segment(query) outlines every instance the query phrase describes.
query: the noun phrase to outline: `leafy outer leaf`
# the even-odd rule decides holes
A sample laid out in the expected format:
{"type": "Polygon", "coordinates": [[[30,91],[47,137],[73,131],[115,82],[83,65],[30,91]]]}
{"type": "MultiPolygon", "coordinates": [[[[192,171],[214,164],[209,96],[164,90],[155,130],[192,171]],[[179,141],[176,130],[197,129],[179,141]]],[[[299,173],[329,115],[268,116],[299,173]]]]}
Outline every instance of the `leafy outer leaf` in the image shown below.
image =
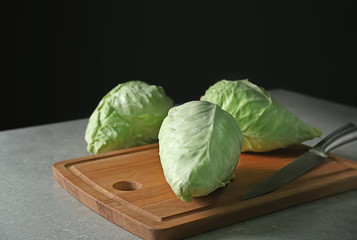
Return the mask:
{"type": "Polygon", "coordinates": [[[247,80],[239,80],[235,81],[221,80],[209,88],[201,99],[207,101],[214,103],[231,114],[237,121],[242,131],[244,138],[242,152],[264,152],[286,147],[290,145],[300,143],[304,141],[312,139],[321,135],[321,131],[319,129],[309,126],[302,121],[289,111],[282,105],[271,98],[270,94],[263,89],[252,83],[247,80]]]}
{"type": "Polygon", "coordinates": [[[243,136],[237,123],[231,115],[214,104],[203,101],[192,101],[182,105],[172,108],[163,122],[159,134],[159,151],[162,167],[167,181],[176,195],[182,200],[188,202],[192,201],[192,196],[203,196],[208,194],[218,188],[226,185],[234,176],[232,173],[236,167],[238,162],[243,136]]]}
{"type": "Polygon", "coordinates": [[[99,153],[106,152],[118,149],[142,145],[152,143],[158,141],[158,132],[162,122],[166,116],[169,109],[173,106],[173,102],[170,98],[166,96],[162,87],[148,84],[140,81],[130,81],[118,85],[107,94],[100,102],[90,117],[86,130],[85,139],[88,144],[88,151],[95,153],[99,153]]]}

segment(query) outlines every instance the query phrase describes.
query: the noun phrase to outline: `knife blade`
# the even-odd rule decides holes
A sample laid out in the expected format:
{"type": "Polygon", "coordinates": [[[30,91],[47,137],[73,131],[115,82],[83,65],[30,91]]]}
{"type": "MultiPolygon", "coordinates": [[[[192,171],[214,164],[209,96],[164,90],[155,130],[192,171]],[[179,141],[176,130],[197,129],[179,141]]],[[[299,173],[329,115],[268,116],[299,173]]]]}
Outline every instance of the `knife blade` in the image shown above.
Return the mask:
{"type": "Polygon", "coordinates": [[[355,140],[357,140],[357,127],[352,123],[347,123],[337,129],[331,133],[323,139],[307,152],[303,154],[293,161],[276,172],[269,176],[261,182],[252,188],[242,199],[245,200],[263,195],[269,193],[282,186],[288,183],[302,175],[321,163],[328,157],[327,153],[332,150],[340,146],[355,140]]]}

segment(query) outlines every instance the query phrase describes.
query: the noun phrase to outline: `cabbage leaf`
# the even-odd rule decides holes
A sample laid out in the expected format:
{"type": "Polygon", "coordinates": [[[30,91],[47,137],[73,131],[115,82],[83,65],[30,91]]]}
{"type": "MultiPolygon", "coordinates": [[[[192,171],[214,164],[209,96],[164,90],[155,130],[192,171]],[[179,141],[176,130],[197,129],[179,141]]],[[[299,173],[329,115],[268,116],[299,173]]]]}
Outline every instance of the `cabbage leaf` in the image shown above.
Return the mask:
{"type": "Polygon", "coordinates": [[[168,115],[163,122],[159,132],[159,154],[165,177],[175,194],[183,201],[188,202],[192,201],[192,197],[206,195],[217,189],[226,185],[234,176],[232,172],[236,168],[240,154],[241,145],[243,140],[243,136],[240,130],[239,126],[231,115],[216,105],[205,101],[191,101],[173,108],[169,111],[168,115]]]}
{"type": "Polygon", "coordinates": [[[262,88],[245,79],[234,81],[222,80],[216,83],[207,90],[200,100],[208,101],[216,104],[231,114],[236,120],[239,125],[244,136],[242,148],[242,152],[265,152],[285,147],[321,136],[321,131],[314,127],[309,126],[271,97],[269,93],[262,88]]]}
{"type": "Polygon", "coordinates": [[[90,117],[86,130],[85,137],[88,151],[95,154],[125,148],[157,142],[159,129],[163,120],[166,116],[168,111],[173,105],[173,101],[165,93],[163,88],[159,86],[151,85],[141,81],[129,81],[118,85],[103,97],[90,117]]]}

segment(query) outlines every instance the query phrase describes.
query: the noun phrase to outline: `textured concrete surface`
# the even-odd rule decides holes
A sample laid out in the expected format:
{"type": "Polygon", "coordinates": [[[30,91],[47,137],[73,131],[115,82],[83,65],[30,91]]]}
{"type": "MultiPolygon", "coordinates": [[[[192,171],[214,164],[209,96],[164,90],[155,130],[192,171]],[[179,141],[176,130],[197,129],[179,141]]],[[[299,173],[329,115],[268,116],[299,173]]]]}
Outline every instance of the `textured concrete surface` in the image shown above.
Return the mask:
{"type": "MultiPolygon", "coordinates": [[[[69,194],[55,181],[51,168],[52,164],[59,161],[88,155],[84,135],[87,119],[79,120],[12,130],[0,132],[0,239],[87,239],[119,239],[130,240],[139,238],[105,219],[92,211],[69,194]]],[[[357,190],[347,192],[252,219],[225,227],[192,237],[189,239],[228,239],[346,239],[356,239],[357,231],[357,190]]],[[[278,89],[270,91],[273,97],[306,122],[321,129],[325,135],[349,120],[357,125],[357,109],[283,90],[278,89]]],[[[357,161],[357,141],[332,151],[335,153],[357,161]]],[[[310,145],[315,144],[317,140],[305,142],[310,145]]]]}

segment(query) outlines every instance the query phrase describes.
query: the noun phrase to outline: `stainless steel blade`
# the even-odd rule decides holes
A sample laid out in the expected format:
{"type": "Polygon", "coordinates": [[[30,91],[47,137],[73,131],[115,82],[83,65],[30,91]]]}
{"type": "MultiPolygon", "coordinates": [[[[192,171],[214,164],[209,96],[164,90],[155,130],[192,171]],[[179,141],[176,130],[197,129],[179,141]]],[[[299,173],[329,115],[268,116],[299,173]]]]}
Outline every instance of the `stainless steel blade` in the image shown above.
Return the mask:
{"type": "Polygon", "coordinates": [[[295,160],[264,180],[264,181],[258,184],[247,194],[243,198],[243,200],[259,196],[268,193],[289,182],[293,180],[311,169],[320,163],[327,158],[327,152],[352,141],[357,140],[357,126],[352,123],[346,123],[331,133],[323,139],[307,152],[302,155],[295,160]]]}
{"type": "Polygon", "coordinates": [[[287,165],[279,170],[275,173],[268,177],[263,181],[258,184],[249,192],[243,198],[243,200],[256,197],[270,192],[285,184],[290,182],[308,171],[320,163],[325,160],[325,157],[317,154],[310,150],[310,151],[305,153],[292,162],[287,165]]]}

